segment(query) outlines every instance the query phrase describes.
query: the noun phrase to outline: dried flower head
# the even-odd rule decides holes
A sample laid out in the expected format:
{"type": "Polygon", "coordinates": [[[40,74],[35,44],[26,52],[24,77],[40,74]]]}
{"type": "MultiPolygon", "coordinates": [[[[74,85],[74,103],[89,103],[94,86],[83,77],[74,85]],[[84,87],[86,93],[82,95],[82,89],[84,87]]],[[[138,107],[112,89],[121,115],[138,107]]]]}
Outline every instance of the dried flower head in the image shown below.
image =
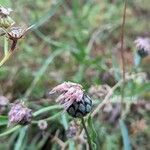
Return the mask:
{"type": "Polygon", "coordinates": [[[11,49],[12,52],[16,47],[17,43],[17,41],[23,37],[27,31],[33,27],[34,26],[30,26],[30,27],[25,29],[20,27],[13,27],[9,29],[11,30],[7,31],[6,30],[7,35],[10,40],[12,40],[11,49]]]}
{"type": "Polygon", "coordinates": [[[9,39],[13,40],[17,40],[21,38],[22,38],[26,31],[27,30],[20,27],[12,27],[8,33],[7,32],[9,39]]]}
{"type": "Polygon", "coordinates": [[[135,42],[137,49],[138,54],[142,57],[144,57],[150,54],[150,38],[146,38],[140,37],[136,39],[135,42]]]}
{"type": "Polygon", "coordinates": [[[40,120],[38,123],[38,127],[42,130],[48,129],[47,128],[48,126],[47,121],[43,120],[40,120]]]}
{"type": "Polygon", "coordinates": [[[71,121],[67,130],[66,133],[67,138],[72,138],[76,136],[79,130],[79,125],[77,124],[73,121],[71,121]]]}
{"type": "Polygon", "coordinates": [[[51,90],[50,94],[52,94],[56,92],[61,95],[57,98],[56,102],[58,102],[63,105],[64,108],[71,116],[76,117],[82,117],[84,116],[91,111],[92,103],[91,98],[87,95],[84,92],[81,85],[76,83],[69,82],[65,82],[57,86],[51,90]]]}
{"type": "Polygon", "coordinates": [[[11,8],[7,8],[0,6],[0,27],[5,28],[7,28],[11,26],[15,23],[13,19],[9,16],[12,11],[12,9],[11,8]]]}
{"type": "Polygon", "coordinates": [[[10,14],[13,10],[10,8],[6,8],[2,6],[0,6],[0,17],[6,17],[10,15],[10,14]]]}
{"type": "Polygon", "coordinates": [[[9,118],[9,122],[11,123],[13,123],[24,124],[22,125],[30,123],[32,118],[32,110],[28,108],[22,103],[15,103],[17,104],[13,104],[10,111],[9,112],[8,116],[9,118]]]}

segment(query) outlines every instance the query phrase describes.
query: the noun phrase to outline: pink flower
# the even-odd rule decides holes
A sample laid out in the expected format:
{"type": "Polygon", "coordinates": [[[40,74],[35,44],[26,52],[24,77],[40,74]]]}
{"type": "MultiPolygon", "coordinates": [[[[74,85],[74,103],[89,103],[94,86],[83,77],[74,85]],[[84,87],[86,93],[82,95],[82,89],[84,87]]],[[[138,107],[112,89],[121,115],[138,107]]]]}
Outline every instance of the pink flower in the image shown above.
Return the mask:
{"type": "Polygon", "coordinates": [[[27,124],[31,122],[32,114],[32,110],[28,108],[24,105],[21,103],[15,103],[17,104],[12,104],[14,105],[10,108],[12,109],[10,110],[8,115],[9,119],[9,123],[14,123],[23,124],[27,124]]]}
{"type": "Polygon", "coordinates": [[[142,49],[146,50],[149,55],[150,53],[150,38],[146,38],[140,37],[136,39],[135,42],[136,46],[138,49],[142,49]]]}
{"type": "Polygon", "coordinates": [[[63,106],[66,111],[69,107],[70,106],[76,101],[77,102],[81,101],[84,93],[81,85],[76,83],[70,82],[65,82],[61,84],[52,89],[49,94],[53,94],[57,92],[57,93],[61,95],[57,98],[56,102],[58,102],[63,105],[63,106]]]}

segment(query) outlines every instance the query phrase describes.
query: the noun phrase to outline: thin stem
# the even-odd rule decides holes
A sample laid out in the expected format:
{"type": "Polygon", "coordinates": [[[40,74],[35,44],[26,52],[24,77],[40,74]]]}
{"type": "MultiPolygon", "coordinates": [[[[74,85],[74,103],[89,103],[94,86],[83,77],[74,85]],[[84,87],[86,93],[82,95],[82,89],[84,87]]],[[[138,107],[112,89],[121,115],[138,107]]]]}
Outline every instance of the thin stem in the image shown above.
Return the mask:
{"type": "Polygon", "coordinates": [[[84,118],[82,116],[81,120],[83,127],[87,136],[87,138],[90,150],[92,150],[92,144],[91,139],[85,124],[84,118]]]}
{"type": "Polygon", "coordinates": [[[122,102],[123,103],[124,94],[125,82],[125,65],[124,50],[124,34],[125,30],[124,32],[125,28],[124,30],[125,26],[126,12],[126,10],[127,0],[125,0],[124,4],[124,8],[123,17],[121,29],[121,53],[122,67],[122,71],[123,81],[121,93],[122,98],[121,96],[122,102]]]}

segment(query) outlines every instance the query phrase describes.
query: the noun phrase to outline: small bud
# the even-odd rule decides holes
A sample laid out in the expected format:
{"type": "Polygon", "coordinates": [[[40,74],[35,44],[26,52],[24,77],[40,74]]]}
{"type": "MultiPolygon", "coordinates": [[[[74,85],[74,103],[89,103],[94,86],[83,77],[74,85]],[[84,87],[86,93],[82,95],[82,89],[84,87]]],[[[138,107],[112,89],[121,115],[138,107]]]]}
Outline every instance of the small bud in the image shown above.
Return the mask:
{"type": "Polygon", "coordinates": [[[28,108],[24,105],[21,103],[15,103],[17,104],[12,104],[14,105],[10,108],[12,109],[10,110],[8,115],[10,124],[12,123],[16,123],[24,125],[30,123],[32,118],[32,110],[28,108]]]}
{"type": "Polygon", "coordinates": [[[40,120],[38,123],[38,127],[42,130],[48,129],[47,128],[48,126],[47,121],[43,120],[40,120]]]}

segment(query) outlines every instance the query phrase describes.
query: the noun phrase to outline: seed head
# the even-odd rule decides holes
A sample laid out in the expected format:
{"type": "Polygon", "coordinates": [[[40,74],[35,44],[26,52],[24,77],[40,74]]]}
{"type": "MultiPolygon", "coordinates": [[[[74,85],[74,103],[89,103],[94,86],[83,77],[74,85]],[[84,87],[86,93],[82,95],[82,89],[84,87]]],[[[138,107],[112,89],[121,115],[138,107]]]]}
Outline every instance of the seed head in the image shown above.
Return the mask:
{"type": "Polygon", "coordinates": [[[9,112],[8,116],[9,118],[9,122],[12,123],[16,123],[24,125],[30,123],[32,118],[32,110],[26,107],[24,104],[20,103],[15,103],[17,104],[13,104],[13,106],[12,106],[10,111],[9,112]]]}

